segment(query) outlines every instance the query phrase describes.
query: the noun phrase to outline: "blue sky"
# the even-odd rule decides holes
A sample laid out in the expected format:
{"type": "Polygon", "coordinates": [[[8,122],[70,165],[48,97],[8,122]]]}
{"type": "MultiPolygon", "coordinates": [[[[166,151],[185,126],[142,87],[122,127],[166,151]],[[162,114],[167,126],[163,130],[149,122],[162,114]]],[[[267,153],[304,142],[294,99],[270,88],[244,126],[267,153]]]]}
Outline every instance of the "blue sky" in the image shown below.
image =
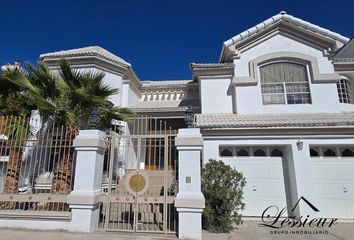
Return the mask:
{"type": "Polygon", "coordinates": [[[104,1],[77,0],[45,1],[10,1],[0,0],[0,65],[11,62],[17,58],[24,62],[36,63],[40,54],[55,51],[95,45],[101,46],[131,63],[139,78],[143,80],[190,79],[191,75],[189,64],[193,62],[202,63],[217,62],[221,50],[222,42],[272,16],[284,10],[289,14],[300,18],[348,37],[354,36],[354,1],[350,0],[333,1],[323,0],[304,0],[292,1],[280,0],[246,1],[233,0],[203,1],[186,0],[162,1],[155,0],[104,1]]]}

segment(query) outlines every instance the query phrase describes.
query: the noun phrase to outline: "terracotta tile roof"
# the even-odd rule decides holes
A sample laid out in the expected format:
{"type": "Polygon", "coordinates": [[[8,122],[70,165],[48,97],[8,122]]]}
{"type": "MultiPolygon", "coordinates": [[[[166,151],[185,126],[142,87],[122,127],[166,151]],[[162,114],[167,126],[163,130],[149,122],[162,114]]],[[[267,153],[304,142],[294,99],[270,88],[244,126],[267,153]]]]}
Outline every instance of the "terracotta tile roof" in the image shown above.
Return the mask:
{"type": "Polygon", "coordinates": [[[115,63],[122,64],[128,66],[132,66],[127,62],[123,59],[115,55],[101,47],[97,46],[91,46],[89,47],[79,48],[75,49],[59,51],[50,53],[42,54],[40,56],[41,59],[46,59],[65,58],[74,57],[91,56],[95,56],[100,57],[104,59],[113,63],[115,63]]]}
{"type": "Polygon", "coordinates": [[[309,113],[287,114],[265,114],[243,115],[224,113],[226,114],[196,114],[196,126],[202,128],[268,128],[273,127],[277,128],[288,127],[311,127],[334,126],[354,126],[354,112],[348,112],[344,113],[309,113]]]}

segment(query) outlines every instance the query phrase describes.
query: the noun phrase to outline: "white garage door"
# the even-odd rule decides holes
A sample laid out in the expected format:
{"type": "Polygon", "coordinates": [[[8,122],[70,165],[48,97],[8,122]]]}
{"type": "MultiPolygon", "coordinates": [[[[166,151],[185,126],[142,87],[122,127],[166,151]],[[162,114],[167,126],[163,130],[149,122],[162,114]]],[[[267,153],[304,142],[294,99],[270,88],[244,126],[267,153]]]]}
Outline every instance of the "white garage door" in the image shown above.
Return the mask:
{"type": "Polygon", "coordinates": [[[312,156],[312,166],[314,185],[314,189],[316,200],[316,207],[320,210],[319,217],[326,217],[345,218],[354,219],[354,156],[342,156],[347,154],[351,155],[349,151],[344,152],[346,149],[338,148],[322,148],[320,149],[312,149],[312,155],[317,155],[314,153],[319,152],[319,156],[312,156]]]}
{"type": "Polygon", "coordinates": [[[271,205],[276,205],[281,209],[286,206],[286,199],[284,181],[282,161],[284,160],[279,156],[272,156],[271,151],[264,149],[267,154],[259,154],[259,149],[252,148],[248,151],[253,155],[267,155],[265,156],[238,156],[240,149],[236,148],[235,152],[235,156],[222,158],[225,163],[237,169],[235,170],[242,172],[247,182],[244,188],[244,201],[246,205],[245,210],[242,212],[243,216],[261,216],[264,210],[271,205]]]}

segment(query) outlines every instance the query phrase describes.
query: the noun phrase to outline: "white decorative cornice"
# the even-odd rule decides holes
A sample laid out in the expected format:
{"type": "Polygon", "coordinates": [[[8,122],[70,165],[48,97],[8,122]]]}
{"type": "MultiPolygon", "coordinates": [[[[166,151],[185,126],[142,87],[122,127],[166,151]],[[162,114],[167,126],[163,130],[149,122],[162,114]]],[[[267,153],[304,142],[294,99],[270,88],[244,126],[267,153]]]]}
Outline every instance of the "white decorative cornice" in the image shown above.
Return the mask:
{"type": "Polygon", "coordinates": [[[234,69],[235,65],[232,63],[215,63],[201,64],[193,63],[189,65],[193,73],[193,78],[198,78],[202,76],[204,80],[205,79],[209,79],[222,78],[226,77],[227,78],[231,78],[234,74],[234,69]]]}
{"type": "Polygon", "coordinates": [[[184,91],[178,90],[174,91],[159,91],[143,92],[141,95],[141,101],[175,101],[183,99],[184,95],[185,95],[184,91]]]}

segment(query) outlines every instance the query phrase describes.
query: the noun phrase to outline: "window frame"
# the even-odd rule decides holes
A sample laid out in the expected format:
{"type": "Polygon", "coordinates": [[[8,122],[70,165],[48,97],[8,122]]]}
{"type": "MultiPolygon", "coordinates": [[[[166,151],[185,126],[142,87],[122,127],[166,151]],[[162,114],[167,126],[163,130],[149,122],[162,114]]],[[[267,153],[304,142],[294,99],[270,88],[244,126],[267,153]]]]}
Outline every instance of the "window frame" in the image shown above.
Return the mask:
{"type": "Polygon", "coordinates": [[[257,70],[259,78],[260,89],[262,98],[262,104],[265,105],[295,105],[312,104],[311,83],[312,81],[310,67],[308,63],[303,61],[298,60],[300,61],[285,59],[279,59],[277,60],[264,62],[260,64],[257,66],[257,70]],[[282,82],[266,83],[262,83],[261,70],[261,68],[270,65],[274,64],[278,64],[281,63],[290,63],[302,66],[304,66],[306,71],[307,82],[294,82],[295,83],[304,84],[308,84],[308,92],[290,92],[290,94],[287,90],[287,84],[291,84],[292,82],[282,82]],[[289,103],[288,95],[292,95],[291,94],[295,95],[296,94],[308,94],[309,96],[309,102],[301,103],[289,103]],[[277,84],[282,85],[283,91],[282,93],[263,93],[262,85],[268,85],[266,84],[273,85],[277,84]],[[265,95],[273,96],[278,95],[282,95],[284,100],[284,103],[265,103],[263,96],[265,95]]]}
{"type": "Polygon", "coordinates": [[[341,79],[336,82],[337,91],[338,95],[339,103],[348,104],[352,104],[354,103],[351,82],[348,78],[342,77],[341,79]],[[344,86],[344,88],[341,87],[344,86]]]}

